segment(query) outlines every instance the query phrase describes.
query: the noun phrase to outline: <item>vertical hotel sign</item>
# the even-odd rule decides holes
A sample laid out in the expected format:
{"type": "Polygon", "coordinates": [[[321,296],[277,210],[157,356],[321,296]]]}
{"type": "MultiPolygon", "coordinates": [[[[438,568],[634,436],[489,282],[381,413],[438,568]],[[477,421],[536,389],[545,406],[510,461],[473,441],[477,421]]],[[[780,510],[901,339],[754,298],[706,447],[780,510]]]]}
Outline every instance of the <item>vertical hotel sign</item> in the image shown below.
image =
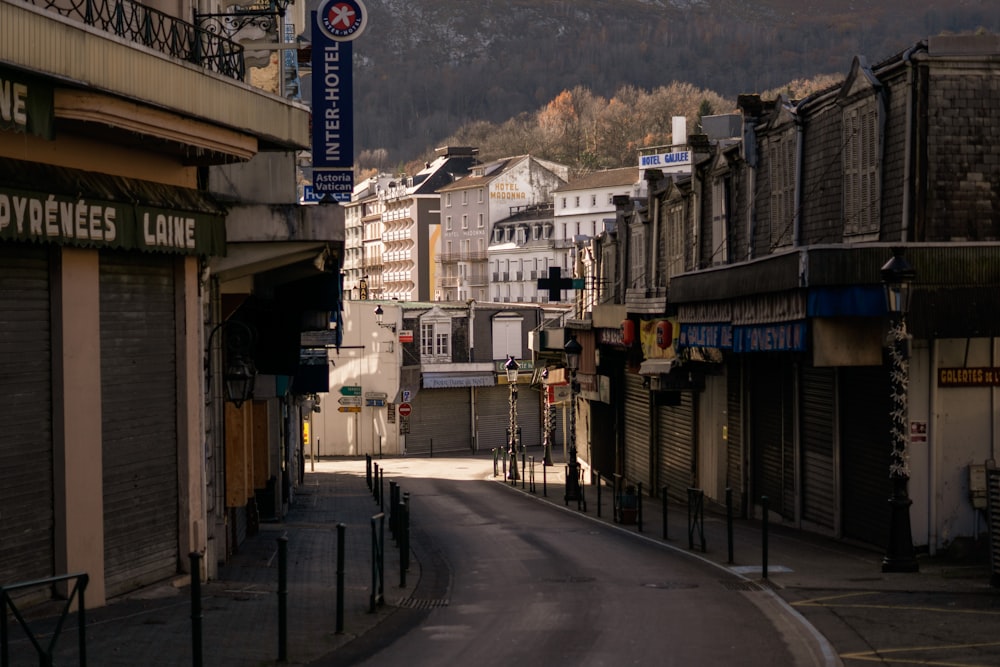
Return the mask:
{"type": "Polygon", "coordinates": [[[329,194],[337,201],[349,202],[353,191],[353,155],[354,151],[352,42],[363,32],[367,22],[367,11],[361,0],[321,0],[314,17],[312,33],[312,130],[313,190],[318,197],[329,194]]]}

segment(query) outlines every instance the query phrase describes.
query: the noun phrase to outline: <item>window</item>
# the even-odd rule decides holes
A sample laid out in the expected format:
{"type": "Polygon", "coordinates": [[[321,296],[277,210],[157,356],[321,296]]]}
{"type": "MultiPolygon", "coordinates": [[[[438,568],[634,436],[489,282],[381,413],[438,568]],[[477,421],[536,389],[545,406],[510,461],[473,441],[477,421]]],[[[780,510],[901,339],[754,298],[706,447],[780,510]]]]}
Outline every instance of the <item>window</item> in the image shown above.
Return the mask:
{"type": "Polygon", "coordinates": [[[574,206],[578,208],[579,208],[580,204],[580,197],[578,196],[576,196],[574,206]]]}
{"type": "Polygon", "coordinates": [[[484,216],[483,212],[478,214],[477,223],[477,227],[480,229],[484,228],[484,216]]]}
{"type": "Polygon", "coordinates": [[[794,206],[795,186],[795,165],[796,143],[794,131],[789,131],[783,136],[771,141],[768,147],[769,174],[771,181],[770,212],[770,235],[772,248],[791,245],[794,240],[796,210],[794,206]]]}
{"type": "Polygon", "coordinates": [[[477,189],[478,203],[483,203],[484,199],[484,191],[481,187],[477,189]]]}
{"type": "Polygon", "coordinates": [[[446,223],[445,227],[446,231],[452,231],[452,216],[448,215],[450,216],[446,216],[446,223]]]}
{"type": "Polygon", "coordinates": [[[468,229],[468,215],[464,214],[462,216],[462,228],[463,230],[468,229]]]}
{"type": "Polygon", "coordinates": [[[420,327],[421,334],[420,347],[422,360],[439,361],[449,361],[451,356],[450,337],[451,321],[447,318],[437,318],[430,320],[422,321],[420,327]]]}
{"type": "Polygon", "coordinates": [[[728,244],[727,231],[728,213],[727,198],[728,184],[725,178],[716,178],[712,183],[712,251],[711,265],[723,264],[728,262],[728,244]]]}
{"type": "Polygon", "coordinates": [[[452,203],[451,198],[451,193],[446,193],[445,198],[445,203],[446,207],[451,207],[452,203]]]}
{"type": "Polygon", "coordinates": [[[592,193],[591,198],[591,206],[596,206],[597,204],[597,195],[592,193]]]}
{"type": "Polygon", "coordinates": [[[464,205],[468,205],[468,191],[463,189],[462,194],[462,204],[464,205]]]}
{"type": "Polygon", "coordinates": [[[879,229],[880,195],[879,168],[879,133],[877,104],[874,99],[868,99],[846,109],[844,113],[843,189],[844,235],[849,236],[877,233],[879,229]]]}
{"type": "Polygon", "coordinates": [[[564,210],[567,206],[567,199],[566,197],[562,197],[561,200],[561,206],[564,210]]]}

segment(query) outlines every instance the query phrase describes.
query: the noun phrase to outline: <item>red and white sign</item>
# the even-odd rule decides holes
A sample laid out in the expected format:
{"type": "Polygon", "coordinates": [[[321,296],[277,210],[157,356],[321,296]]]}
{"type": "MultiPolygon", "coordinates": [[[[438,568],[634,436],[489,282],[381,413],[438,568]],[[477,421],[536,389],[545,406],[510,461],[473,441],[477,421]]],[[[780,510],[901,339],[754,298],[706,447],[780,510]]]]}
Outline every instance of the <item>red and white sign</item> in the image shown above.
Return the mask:
{"type": "Polygon", "coordinates": [[[406,417],[410,415],[412,411],[412,406],[408,403],[400,403],[398,407],[398,414],[402,417],[406,417]]]}

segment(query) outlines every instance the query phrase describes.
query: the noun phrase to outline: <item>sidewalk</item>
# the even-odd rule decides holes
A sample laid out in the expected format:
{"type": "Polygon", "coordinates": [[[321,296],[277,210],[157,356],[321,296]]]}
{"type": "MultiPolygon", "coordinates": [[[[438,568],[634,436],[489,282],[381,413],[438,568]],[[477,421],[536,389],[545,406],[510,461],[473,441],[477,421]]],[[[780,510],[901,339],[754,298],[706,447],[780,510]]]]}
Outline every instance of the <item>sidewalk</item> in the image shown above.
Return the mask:
{"type": "MultiPolygon", "coordinates": [[[[372,570],[371,518],[381,510],[366,482],[364,458],[317,461],[313,472],[308,462],[305,484],[297,490],[290,512],[281,523],[262,524],[258,534],[246,540],[213,581],[202,584],[202,664],[214,666],[335,664],[349,642],[366,634],[401,609],[415,607],[410,597],[421,578],[420,562],[411,557],[405,589],[400,587],[399,549],[386,524],[385,535],[384,605],[371,612],[372,570]],[[287,536],[287,663],[278,663],[278,538],[287,536]],[[337,523],[345,525],[344,632],[336,634],[337,523]]],[[[728,531],[725,516],[704,513],[704,551],[699,530],[689,535],[687,506],[670,500],[664,539],[662,501],[643,497],[642,526],[614,523],[611,487],[602,488],[599,517],[596,486],[585,485],[586,512],[574,501],[564,502],[565,465],[542,468],[540,451],[534,451],[534,491],[530,475],[513,486],[501,475],[493,476],[490,455],[375,460],[385,472],[384,508],[389,509],[389,478],[395,479],[406,493],[406,476],[395,476],[394,461],[419,462],[419,475],[466,476],[507,487],[508,492],[526,494],[563,512],[579,514],[736,574],[736,587],[750,590],[769,588],[788,603],[809,590],[867,590],[991,593],[988,563],[965,564],[921,556],[918,574],[882,574],[880,552],[772,524],[768,529],[768,579],[763,578],[762,526],[758,520],[733,520],[733,563],[728,562],[728,531]]],[[[87,613],[87,664],[109,667],[138,665],[184,667],[195,664],[192,645],[191,590],[189,578],[145,589],[87,613]]],[[[38,660],[16,622],[10,620],[12,666],[37,666],[38,660]]],[[[56,664],[77,665],[76,617],[69,618],[57,645],[56,664]]],[[[31,624],[35,633],[51,628],[56,621],[45,617],[31,624]]]]}
{"type": "Polygon", "coordinates": [[[815,534],[782,526],[779,519],[772,519],[768,524],[766,581],[764,575],[763,525],[760,520],[735,518],[732,522],[732,563],[729,559],[729,531],[724,510],[704,511],[700,527],[696,521],[689,525],[688,504],[673,497],[668,500],[665,539],[662,499],[649,497],[647,488],[643,490],[641,526],[614,522],[613,491],[609,481],[601,488],[599,517],[597,486],[591,485],[588,474],[584,488],[585,503],[564,500],[566,467],[556,454],[553,465],[542,471],[540,451],[535,453],[534,492],[530,489],[530,469],[526,480],[519,479],[515,488],[501,473],[491,479],[568,511],[587,516],[734,572],[750,583],[766,585],[780,593],[785,588],[828,589],[872,589],[906,591],[990,592],[989,563],[960,561],[944,557],[918,556],[920,571],[916,573],[882,573],[881,568],[883,553],[862,545],[854,545],[815,534]]]}
{"type": "MultiPolygon", "coordinates": [[[[387,476],[385,484],[384,604],[371,614],[372,568],[372,517],[381,511],[366,483],[365,458],[315,462],[315,472],[307,472],[304,485],[296,490],[291,510],[282,523],[263,523],[258,534],[247,539],[229,562],[220,568],[219,579],[202,584],[202,664],[216,667],[277,664],[300,665],[316,662],[376,626],[394,609],[403,604],[420,577],[419,563],[411,558],[406,588],[400,588],[399,549],[388,528],[389,487],[387,476]],[[278,664],[278,537],[287,537],[287,662],[278,664]],[[343,634],[336,634],[337,523],[345,524],[343,634]]],[[[102,667],[149,666],[180,667],[194,664],[190,581],[187,577],[116,599],[104,608],[87,610],[86,644],[88,664],[102,667]]],[[[56,665],[78,665],[76,615],[67,619],[55,651],[56,665]]],[[[15,620],[10,619],[11,666],[37,667],[39,661],[15,620]]],[[[51,630],[56,619],[46,618],[30,624],[35,633],[51,630]]],[[[40,642],[46,646],[52,638],[42,635],[40,642]]]]}

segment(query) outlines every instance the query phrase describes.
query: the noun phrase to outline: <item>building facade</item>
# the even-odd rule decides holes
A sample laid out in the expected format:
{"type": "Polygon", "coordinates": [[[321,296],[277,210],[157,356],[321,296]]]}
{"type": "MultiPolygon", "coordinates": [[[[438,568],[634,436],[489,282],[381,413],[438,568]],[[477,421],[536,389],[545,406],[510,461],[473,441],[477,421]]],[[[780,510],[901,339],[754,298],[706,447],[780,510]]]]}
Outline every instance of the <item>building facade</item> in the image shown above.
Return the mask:
{"type": "Polygon", "coordinates": [[[245,67],[238,45],[187,24],[188,5],[167,13],[129,2],[117,8],[145,18],[141,25],[110,21],[71,9],[0,1],[0,83],[4,92],[0,130],[0,327],[6,334],[0,362],[0,390],[7,433],[2,446],[0,578],[4,583],[40,579],[69,572],[89,573],[89,605],[186,571],[190,552],[201,552],[212,563],[226,549],[213,550],[215,504],[223,498],[206,451],[206,343],[213,324],[206,269],[210,259],[226,255],[228,209],[205,191],[207,170],[213,166],[249,160],[262,152],[298,150],[308,145],[308,109],[244,84],[245,67]],[[168,30],[184,39],[157,41],[168,30]]]}
{"type": "Polygon", "coordinates": [[[568,167],[527,155],[521,155],[474,166],[468,176],[440,189],[441,230],[437,280],[435,284],[435,300],[445,301],[474,299],[481,302],[491,300],[490,271],[487,253],[492,241],[494,223],[528,207],[551,203],[553,191],[568,180],[568,167]]]}
{"type": "MultiPolygon", "coordinates": [[[[884,547],[889,543],[894,452],[893,421],[898,418],[899,382],[886,340],[890,327],[880,269],[900,250],[915,271],[912,305],[906,322],[910,343],[904,449],[913,544],[932,553],[978,535],[986,517],[973,503],[972,472],[996,456],[994,362],[1000,321],[995,317],[1000,249],[993,183],[1000,182],[991,128],[999,127],[994,85],[1000,43],[995,35],[934,37],[874,66],[857,57],[842,84],[800,100],[741,97],[742,141],[705,141],[692,135],[693,169],[690,177],[647,172],[648,199],[619,197],[615,229],[599,240],[597,271],[615,273],[591,314],[577,325],[598,351],[597,375],[609,378],[608,405],[620,426],[617,439],[590,438],[614,450],[594,453],[652,493],[683,499],[688,488],[702,489],[709,502],[722,504],[729,489],[743,515],[760,516],[766,503],[772,518],[791,526],[884,547]]],[[[584,401],[580,409],[606,408],[603,398],[584,401]]]]}

